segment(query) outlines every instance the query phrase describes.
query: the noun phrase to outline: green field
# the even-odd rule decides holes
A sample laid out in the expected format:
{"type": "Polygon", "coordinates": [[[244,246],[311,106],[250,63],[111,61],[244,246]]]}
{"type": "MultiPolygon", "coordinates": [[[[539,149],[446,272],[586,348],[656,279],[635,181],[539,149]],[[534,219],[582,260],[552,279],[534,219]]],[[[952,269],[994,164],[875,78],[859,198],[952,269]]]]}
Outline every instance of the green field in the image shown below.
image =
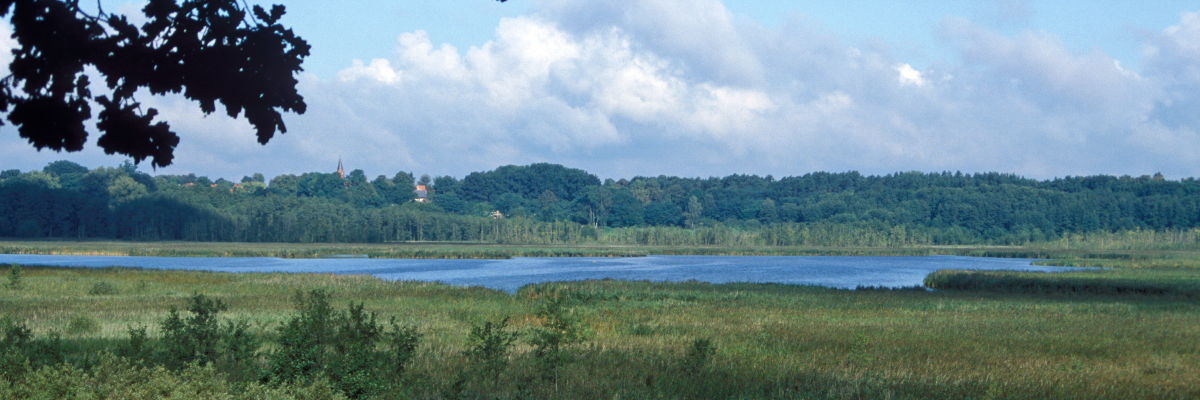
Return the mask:
{"type": "MultiPolygon", "coordinates": [[[[226,274],[201,272],[23,267],[14,287],[0,288],[0,313],[6,320],[6,347],[14,326],[26,326],[33,335],[25,350],[3,349],[7,362],[26,356],[28,368],[4,367],[0,396],[75,393],[81,397],[135,398],[138,388],[157,387],[158,393],[190,398],[204,392],[212,398],[324,398],[342,394],[365,398],[580,398],[1018,399],[1200,399],[1200,305],[1195,300],[1200,281],[1200,256],[1193,252],[1060,252],[1056,264],[1127,267],[1051,274],[946,272],[935,275],[942,290],[843,290],[787,285],[596,281],[526,286],[513,295],[487,289],[414,282],[385,282],[371,277],[297,274],[226,274]],[[384,322],[396,317],[397,326],[414,326],[422,336],[405,371],[369,377],[366,391],[348,392],[346,375],[279,383],[261,378],[285,347],[285,326],[299,315],[294,296],[326,289],[338,314],[357,302],[384,322]],[[163,324],[173,306],[185,311],[194,293],[228,303],[220,321],[243,321],[246,332],[258,339],[255,355],[240,367],[221,361],[206,367],[160,368],[169,346],[163,324]],[[487,364],[471,334],[508,317],[505,331],[516,336],[507,353],[487,364]],[[547,374],[547,357],[537,342],[557,320],[566,321],[573,336],[559,347],[553,374],[547,374]],[[149,342],[140,356],[129,356],[130,328],[145,327],[149,342]],[[560,314],[546,314],[547,304],[561,304],[560,314]],[[130,362],[116,361],[107,353],[126,355],[130,362]],[[129,378],[103,386],[115,376],[129,378]]],[[[909,249],[905,251],[1028,256],[1042,249],[995,248],[991,249],[909,249]]],[[[315,252],[364,253],[391,246],[349,247],[286,245],[315,252]]],[[[220,244],[214,252],[261,251],[269,246],[220,244]]],[[[75,248],[108,255],[116,245],[98,242],[75,248]]],[[[828,254],[886,253],[893,250],[827,249],[828,254]]],[[[163,249],[203,249],[202,245],[172,244],[163,249]]],[[[473,246],[453,245],[421,248],[469,249],[473,246]]],[[[8,267],[0,283],[13,283],[8,267]]],[[[129,246],[155,250],[160,243],[129,246]]],[[[374,350],[386,352],[389,345],[381,341],[374,350]]],[[[656,250],[632,247],[630,254],[656,250]]]]}

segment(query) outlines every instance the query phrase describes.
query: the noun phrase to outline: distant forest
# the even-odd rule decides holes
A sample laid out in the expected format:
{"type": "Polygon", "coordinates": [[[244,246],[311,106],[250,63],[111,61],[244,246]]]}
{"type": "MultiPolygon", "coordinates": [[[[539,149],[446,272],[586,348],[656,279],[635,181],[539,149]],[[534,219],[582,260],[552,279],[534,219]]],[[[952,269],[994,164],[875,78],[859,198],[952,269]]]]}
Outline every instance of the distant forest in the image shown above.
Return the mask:
{"type": "Polygon", "coordinates": [[[39,171],[0,171],[0,237],[41,238],[275,242],[358,242],[437,241],[500,243],[590,243],[671,245],[810,245],[887,246],[979,244],[1023,244],[1054,241],[1074,235],[1129,232],[1200,232],[1200,182],[1193,178],[1174,181],[1155,176],[1105,176],[1069,177],[1042,181],[1001,173],[968,174],[907,172],[881,176],[819,172],[786,178],[734,175],[721,178],[641,177],[604,181],[585,171],[552,164],[501,167],[492,171],[472,173],[463,178],[420,176],[405,172],[369,179],[361,169],[346,174],[317,172],[277,176],[269,180],[259,173],[235,182],[192,175],[147,175],[131,164],[90,169],[68,161],[56,161],[39,171]],[[416,185],[425,186],[425,195],[418,200],[416,185]]]}

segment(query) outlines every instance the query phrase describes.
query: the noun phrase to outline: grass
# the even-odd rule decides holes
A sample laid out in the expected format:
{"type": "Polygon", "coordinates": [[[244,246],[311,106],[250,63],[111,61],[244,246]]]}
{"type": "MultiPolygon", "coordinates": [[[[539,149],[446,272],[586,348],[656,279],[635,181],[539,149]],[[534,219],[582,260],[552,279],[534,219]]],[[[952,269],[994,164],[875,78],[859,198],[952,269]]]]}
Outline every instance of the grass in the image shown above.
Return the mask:
{"type": "Polygon", "coordinates": [[[1167,263],[1180,256],[1190,262],[1200,259],[1200,253],[1193,251],[1082,250],[1033,247],[991,246],[839,247],[773,246],[631,246],[592,244],[555,245],[551,244],[498,244],[438,242],[363,244],[187,242],[74,241],[58,240],[37,241],[0,241],[0,254],[91,255],[188,257],[254,257],[315,258],[350,255],[364,255],[373,258],[501,259],[516,257],[620,257],[654,255],[739,255],[762,256],[884,256],[951,255],[991,257],[1090,260],[1118,260],[1167,263]]]}
{"type": "MultiPolygon", "coordinates": [[[[424,336],[410,371],[421,379],[411,395],[423,399],[459,393],[467,397],[614,398],[986,399],[1045,398],[1065,399],[1200,398],[1200,307],[1191,296],[1127,293],[1000,290],[993,286],[948,290],[840,290],[794,285],[630,282],[607,280],[525,286],[512,295],[492,290],[416,282],[386,282],[372,277],[301,274],[234,274],[118,268],[86,269],[25,266],[20,290],[0,288],[0,315],[26,322],[36,335],[64,332],[63,339],[82,352],[126,341],[128,327],[146,326],[151,337],[158,337],[159,324],[171,306],[181,307],[194,292],[220,299],[229,304],[228,318],[249,320],[252,331],[267,338],[266,351],[278,326],[294,313],[291,297],[295,292],[320,288],[332,291],[335,308],[362,301],[367,310],[417,326],[424,336]],[[580,323],[583,340],[565,350],[570,359],[560,367],[554,386],[532,379],[538,372],[527,334],[542,324],[536,303],[555,291],[569,297],[567,305],[580,323]],[[507,317],[520,338],[497,385],[455,384],[470,361],[463,355],[471,328],[507,317]],[[112,287],[103,294],[90,294],[101,283],[112,287]]],[[[1064,276],[1078,280],[1138,280],[1193,288],[1200,272],[1190,268],[1141,268],[1116,271],[1077,271],[1064,276]]],[[[1026,279],[1050,276],[1031,274],[1026,279]]]]}

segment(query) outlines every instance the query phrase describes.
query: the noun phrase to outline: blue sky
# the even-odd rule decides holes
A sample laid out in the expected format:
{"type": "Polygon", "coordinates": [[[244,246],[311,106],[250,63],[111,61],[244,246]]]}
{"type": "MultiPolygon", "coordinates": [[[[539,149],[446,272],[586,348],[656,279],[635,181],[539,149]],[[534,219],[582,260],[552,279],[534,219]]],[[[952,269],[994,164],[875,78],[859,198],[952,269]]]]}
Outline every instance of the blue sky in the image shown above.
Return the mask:
{"type": "MultiPolygon", "coordinates": [[[[259,171],[269,176],[332,169],[340,156],[349,169],[363,169],[371,177],[403,171],[459,176],[508,164],[558,163],[614,178],[642,175],[721,176],[737,173],[783,176],[819,171],[858,171],[872,175],[906,171],[1004,172],[1039,178],[1071,175],[1164,173],[1170,179],[1200,176],[1200,7],[1180,1],[1130,2],[1094,1],[948,1],[570,0],[323,1],[289,1],[283,22],[315,46],[300,81],[310,112],[285,116],[290,132],[260,147],[245,121],[200,114],[195,104],[176,98],[142,99],[162,112],[181,136],[175,164],[156,173],[205,175],[233,179],[259,171]]],[[[37,152],[20,140],[11,126],[0,127],[0,168],[39,169],[52,160],[69,159],[90,167],[120,164],[125,158],[104,155],[91,144],[82,153],[37,152]]],[[[106,10],[136,11],[141,5],[107,0],[106,10]]]]}
{"type": "MultiPolygon", "coordinates": [[[[1200,10],[1193,1],[1169,0],[1151,2],[1087,1],[1068,0],[1052,1],[948,1],[944,0],[898,1],[859,0],[819,1],[736,0],[722,2],[734,18],[744,18],[769,27],[777,27],[787,20],[798,19],[838,35],[848,42],[881,41],[912,65],[922,67],[934,61],[953,62],[953,54],[945,49],[934,34],[939,23],[949,15],[968,18],[1010,34],[1026,29],[1051,32],[1072,51],[1085,52],[1098,49],[1127,65],[1136,65],[1140,59],[1141,43],[1137,40],[1140,32],[1156,31],[1179,23],[1181,12],[1200,10]]],[[[513,0],[504,3],[480,0],[445,0],[433,2],[360,0],[335,1],[286,1],[290,13],[288,18],[305,37],[317,44],[307,69],[322,77],[329,77],[347,66],[346,60],[384,58],[392,55],[399,33],[425,30],[433,43],[448,43],[460,49],[481,45],[494,38],[496,26],[503,17],[515,17],[533,12],[541,1],[513,0]]]]}

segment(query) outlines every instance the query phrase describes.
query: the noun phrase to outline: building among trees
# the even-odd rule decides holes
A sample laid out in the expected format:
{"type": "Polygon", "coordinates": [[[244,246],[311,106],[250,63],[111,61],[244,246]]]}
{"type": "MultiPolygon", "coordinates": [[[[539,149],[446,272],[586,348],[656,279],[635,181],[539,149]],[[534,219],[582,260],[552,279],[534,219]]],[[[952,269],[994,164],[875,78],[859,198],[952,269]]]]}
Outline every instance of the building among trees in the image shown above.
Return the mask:
{"type": "Polygon", "coordinates": [[[425,185],[415,185],[415,193],[416,197],[415,197],[414,201],[423,203],[429,201],[428,195],[428,191],[425,185]]]}

